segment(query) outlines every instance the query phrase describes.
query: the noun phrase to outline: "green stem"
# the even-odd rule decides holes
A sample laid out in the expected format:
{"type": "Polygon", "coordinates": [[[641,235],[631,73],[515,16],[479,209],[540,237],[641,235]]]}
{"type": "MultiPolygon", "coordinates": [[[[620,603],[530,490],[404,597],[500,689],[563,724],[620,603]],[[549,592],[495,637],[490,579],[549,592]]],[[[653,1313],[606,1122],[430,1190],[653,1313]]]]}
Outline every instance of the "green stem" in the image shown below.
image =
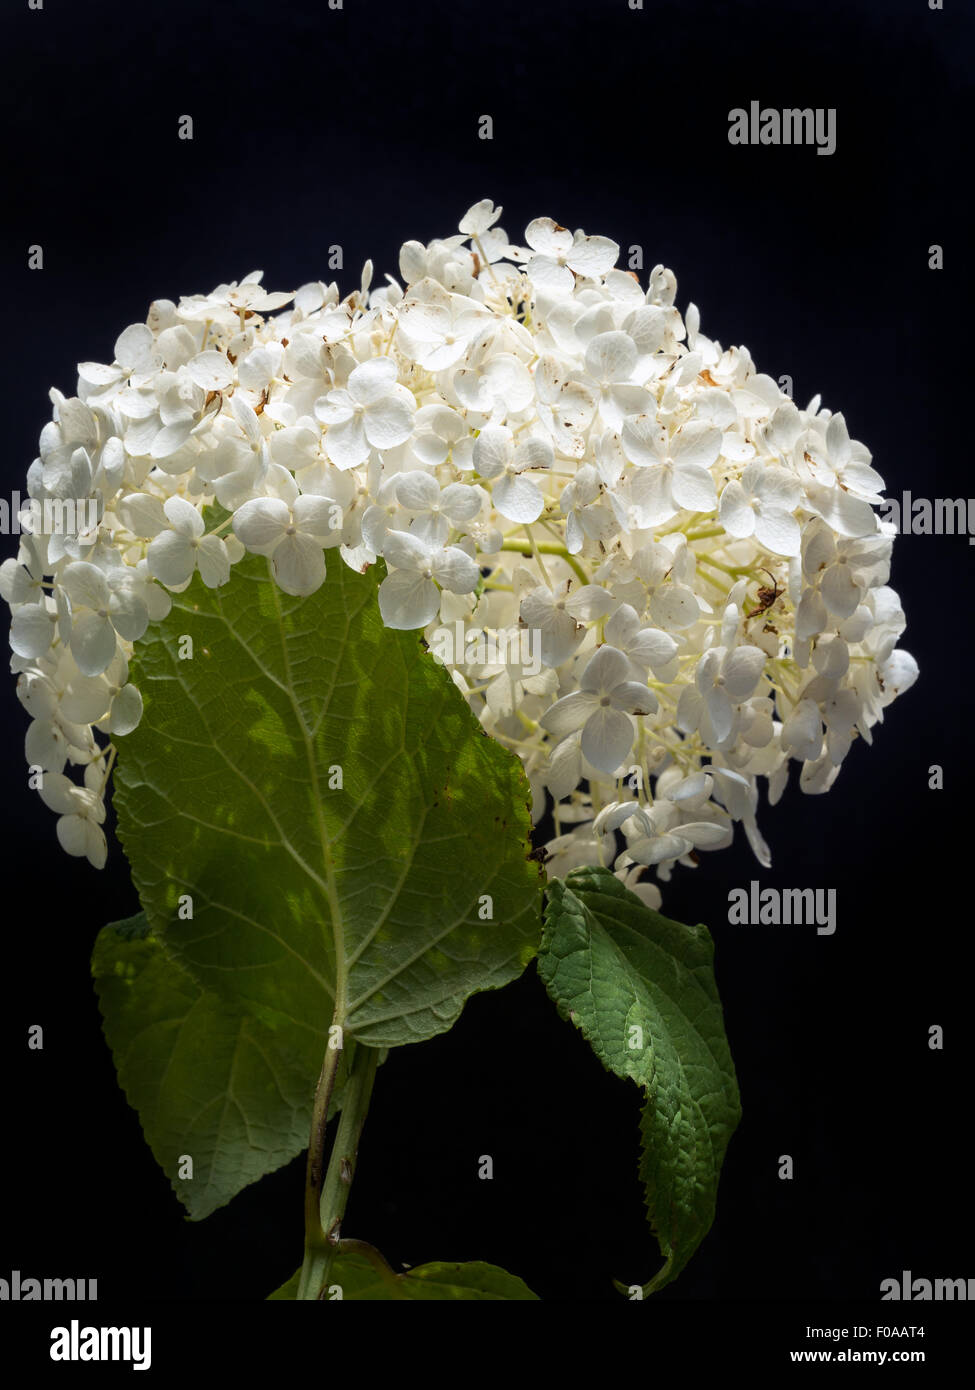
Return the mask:
{"type": "Polygon", "coordinates": [[[209,536],[212,535],[218,535],[230,525],[231,525],[235,518],[232,514],[206,534],[209,536]]]}
{"type": "Polygon", "coordinates": [[[734,578],[739,576],[740,571],[735,568],[718,561],[707,555],[699,554],[695,551],[695,556],[698,562],[718,570],[734,578]]]}
{"type": "Polygon", "coordinates": [[[328,1277],[340,1240],[340,1230],[355,1169],[357,1150],[373,1087],[379,1054],[376,1049],[349,1040],[346,1044],[347,1069],[339,1123],[323,1181],[324,1137],[328,1108],[341,1053],[336,1049],[334,1062],[327,1050],[315,1099],[307,1169],[305,1215],[305,1255],[300,1277],[297,1300],[319,1300],[327,1286],[328,1277]]]}
{"type": "MultiPolygon", "coordinates": [[[[588,576],[582,567],[564,546],[541,543],[535,543],[534,548],[538,553],[558,556],[566,561],[584,584],[588,585],[590,581],[588,576]]],[[[527,558],[532,558],[533,544],[531,540],[525,541],[519,541],[505,540],[501,547],[502,551],[519,552],[527,558]]]]}
{"type": "Polygon", "coordinates": [[[709,556],[698,552],[694,552],[697,561],[727,574],[736,580],[742,576],[749,576],[761,582],[760,572],[753,566],[739,566],[733,567],[716,560],[709,556]]]}
{"type": "Polygon", "coordinates": [[[305,1201],[305,1236],[306,1248],[324,1242],[319,1210],[325,1161],[325,1140],[330,1102],[342,1056],[341,1048],[332,1046],[334,1036],[330,1033],[314,1100],[306,1168],[305,1201]]]}

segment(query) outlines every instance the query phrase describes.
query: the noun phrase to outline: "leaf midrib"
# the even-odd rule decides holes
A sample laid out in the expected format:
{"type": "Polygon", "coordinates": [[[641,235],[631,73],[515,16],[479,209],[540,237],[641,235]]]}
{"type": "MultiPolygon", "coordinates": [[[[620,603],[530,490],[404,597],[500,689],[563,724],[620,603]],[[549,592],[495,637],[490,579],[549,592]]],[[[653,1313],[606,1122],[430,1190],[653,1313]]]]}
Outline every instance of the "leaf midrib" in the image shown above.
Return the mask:
{"type": "MultiPolygon", "coordinates": [[[[318,836],[326,877],[326,887],[335,964],[335,980],[333,1024],[343,1027],[347,1016],[347,1002],[346,995],[348,979],[344,934],[344,922],[335,874],[334,862],[324,820],[314,745],[300,706],[294,686],[279,591],[271,575],[268,560],[268,577],[264,582],[270,586],[277,618],[285,670],[285,688],[301,733],[310,775],[318,836]]],[[[323,701],[318,723],[324,719],[331,704],[339,665],[338,661],[333,661],[331,685],[323,701]]],[[[350,616],[347,612],[344,639],[348,639],[350,616]]]]}

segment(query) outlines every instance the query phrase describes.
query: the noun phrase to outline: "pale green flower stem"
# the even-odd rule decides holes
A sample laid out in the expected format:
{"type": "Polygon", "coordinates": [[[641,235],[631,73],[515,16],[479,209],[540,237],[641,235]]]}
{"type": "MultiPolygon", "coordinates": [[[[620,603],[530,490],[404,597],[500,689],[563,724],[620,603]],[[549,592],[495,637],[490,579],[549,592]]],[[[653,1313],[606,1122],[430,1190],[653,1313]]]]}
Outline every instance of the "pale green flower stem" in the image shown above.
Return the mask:
{"type": "Polygon", "coordinates": [[[339,1049],[327,1049],[315,1097],[306,1174],[305,1218],[305,1253],[296,1296],[298,1300],[313,1301],[321,1299],[327,1291],[331,1266],[340,1247],[340,1229],[354,1175],[358,1145],[368,1109],[379,1057],[376,1049],[348,1040],[345,1046],[347,1068],[339,1122],[324,1176],[325,1138],[328,1110],[342,1053],[339,1049]]]}
{"type": "Polygon", "coordinates": [[[531,557],[533,550],[538,554],[547,555],[556,555],[564,559],[574,571],[584,584],[589,584],[590,580],[574,556],[570,555],[566,547],[558,545],[545,543],[538,543],[531,540],[524,541],[504,540],[501,547],[501,551],[519,552],[527,558],[531,557]]]}

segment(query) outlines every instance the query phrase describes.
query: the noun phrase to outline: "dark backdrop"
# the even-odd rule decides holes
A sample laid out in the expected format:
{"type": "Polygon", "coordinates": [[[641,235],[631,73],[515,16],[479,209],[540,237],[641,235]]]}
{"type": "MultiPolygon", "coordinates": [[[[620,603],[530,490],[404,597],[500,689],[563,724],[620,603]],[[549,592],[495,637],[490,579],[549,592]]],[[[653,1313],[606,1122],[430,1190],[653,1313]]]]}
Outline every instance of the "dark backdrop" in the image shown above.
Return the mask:
{"type": "MultiPolygon", "coordinates": [[[[184,3],[180,0],[46,0],[42,12],[4,0],[0,94],[4,136],[4,495],[23,484],[54,383],[71,394],[77,360],[110,360],[115,336],[157,297],[200,292],[261,266],[271,289],[327,278],[326,247],[342,244],[349,289],[365,256],[395,274],[401,241],[449,234],[472,201],[493,197],[514,240],[537,214],[643,246],[646,268],[661,260],[678,274],[680,307],[694,299],[709,335],[749,346],[761,370],[792,375],[800,404],[818,392],[870,446],[891,493],[960,496],[970,491],[969,228],[964,209],[973,27],[959,0],[934,13],[923,0],[647,2],[641,13],[620,0],[381,4],[377,0],[184,3]],[[727,112],[755,98],[767,106],[836,107],[837,151],[729,147],[727,112]],[[27,247],[44,245],[44,271],[27,270],[27,247]],[[194,141],[176,139],[181,114],[194,116],[194,141]],[[494,117],[494,141],[476,138],[480,115],[494,117]],[[944,245],[944,270],[927,268],[933,243],[944,245]]],[[[829,796],[807,799],[793,789],[760,819],[775,856],[768,883],[838,889],[838,932],[727,926],[727,892],[759,872],[744,843],[677,873],[664,898],[670,916],[709,923],[745,1114],[726,1161],[714,1231],[666,1299],[877,1297],[884,1276],[969,1277],[972,1267],[964,1135],[970,1112],[970,864],[972,551],[963,537],[905,537],[896,542],[892,582],[902,596],[922,680],[892,708],[871,749],[857,744],[829,796]],[[795,1180],[778,1180],[778,1157],[793,1155],[795,1180]],[[944,790],[928,790],[928,766],[944,766],[944,790]],[[944,1027],[944,1051],[928,1050],[930,1025],[944,1027]]],[[[5,973],[1,1271],[98,1277],[101,1296],[136,1291],[178,1299],[260,1298],[299,1262],[302,1165],[298,1160],[198,1226],[185,1221],[116,1084],[87,973],[97,928],[137,908],[118,845],[101,874],[59,852],[52,817],[26,785],[23,710],[3,681],[5,973]],[[44,1024],[45,1051],[25,1050],[29,1024],[44,1024]]],[[[610,1275],[641,1281],[657,1266],[636,1177],[637,1093],[604,1073],[530,973],[512,988],[473,999],[450,1035],[394,1054],[379,1076],[346,1227],[399,1260],[487,1258],[520,1273],[545,1299],[611,1299],[610,1275]],[[477,1181],[477,1155],[494,1154],[495,1181],[477,1181]]]]}

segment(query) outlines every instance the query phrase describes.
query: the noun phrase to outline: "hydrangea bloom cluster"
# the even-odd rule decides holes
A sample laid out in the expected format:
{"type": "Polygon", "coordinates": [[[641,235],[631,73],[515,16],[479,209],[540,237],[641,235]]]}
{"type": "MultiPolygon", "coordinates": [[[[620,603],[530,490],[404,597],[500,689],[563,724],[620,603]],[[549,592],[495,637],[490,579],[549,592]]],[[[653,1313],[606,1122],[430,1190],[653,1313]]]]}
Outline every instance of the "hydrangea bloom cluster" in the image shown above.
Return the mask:
{"type": "Polygon", "coordinates": [[[760,780],[774,805],[795,760],[805,792],[827,791],[856,737],[868,741],[886,706],[917,677],[915,660],[896,646],[906,621],[888,579],[892,536],[877,514],[883,483],[866,448],[816,398],[801,410],[741,347],[725,349],[701,333],[696,306],[677,312],[675,275],[657,265],[646,288],[618,264],[618,245],[538,218],[525,229],[526,247],[510,245],[490,200],[467,211],[455,236],[401,247],[399,280],[374,289],[368,262],[359,288],[343,298],[336,284],[308,283],[292,294],[266,292],[257,272],[205,295],[152,303],[146,320],[120,334],[113,364],[80,363],[76,397],[51,391],[54,410],[28,477],[35,521],[45,502],[78,502],[76,523],[34,527],[0,571],[0,590],[12,608],[12,665],[30,721],[25,750],[66,851],[105,863],[104,799],[116,737],[136,727],[143,705],[127,671],[133,647],[197,573],[206,586],[226,584],[246,551],[266,556],[272,578],[291,596],[313,594],[334,562],[362,570],[384,558],[379,607],[388,628],[464,632],[446,663],[486,730],[521,757],[532,785],[536,818],[555,805],[549,869],[604,863],[655,904],[657,886],[638,882],[649,865],[665,880],[673,866],[728,844],[739,821],[763,866],[771,861],[756,821],[760,780]],[[214,501],[232,515],[217,525],[203,509],[214,501]]]}

